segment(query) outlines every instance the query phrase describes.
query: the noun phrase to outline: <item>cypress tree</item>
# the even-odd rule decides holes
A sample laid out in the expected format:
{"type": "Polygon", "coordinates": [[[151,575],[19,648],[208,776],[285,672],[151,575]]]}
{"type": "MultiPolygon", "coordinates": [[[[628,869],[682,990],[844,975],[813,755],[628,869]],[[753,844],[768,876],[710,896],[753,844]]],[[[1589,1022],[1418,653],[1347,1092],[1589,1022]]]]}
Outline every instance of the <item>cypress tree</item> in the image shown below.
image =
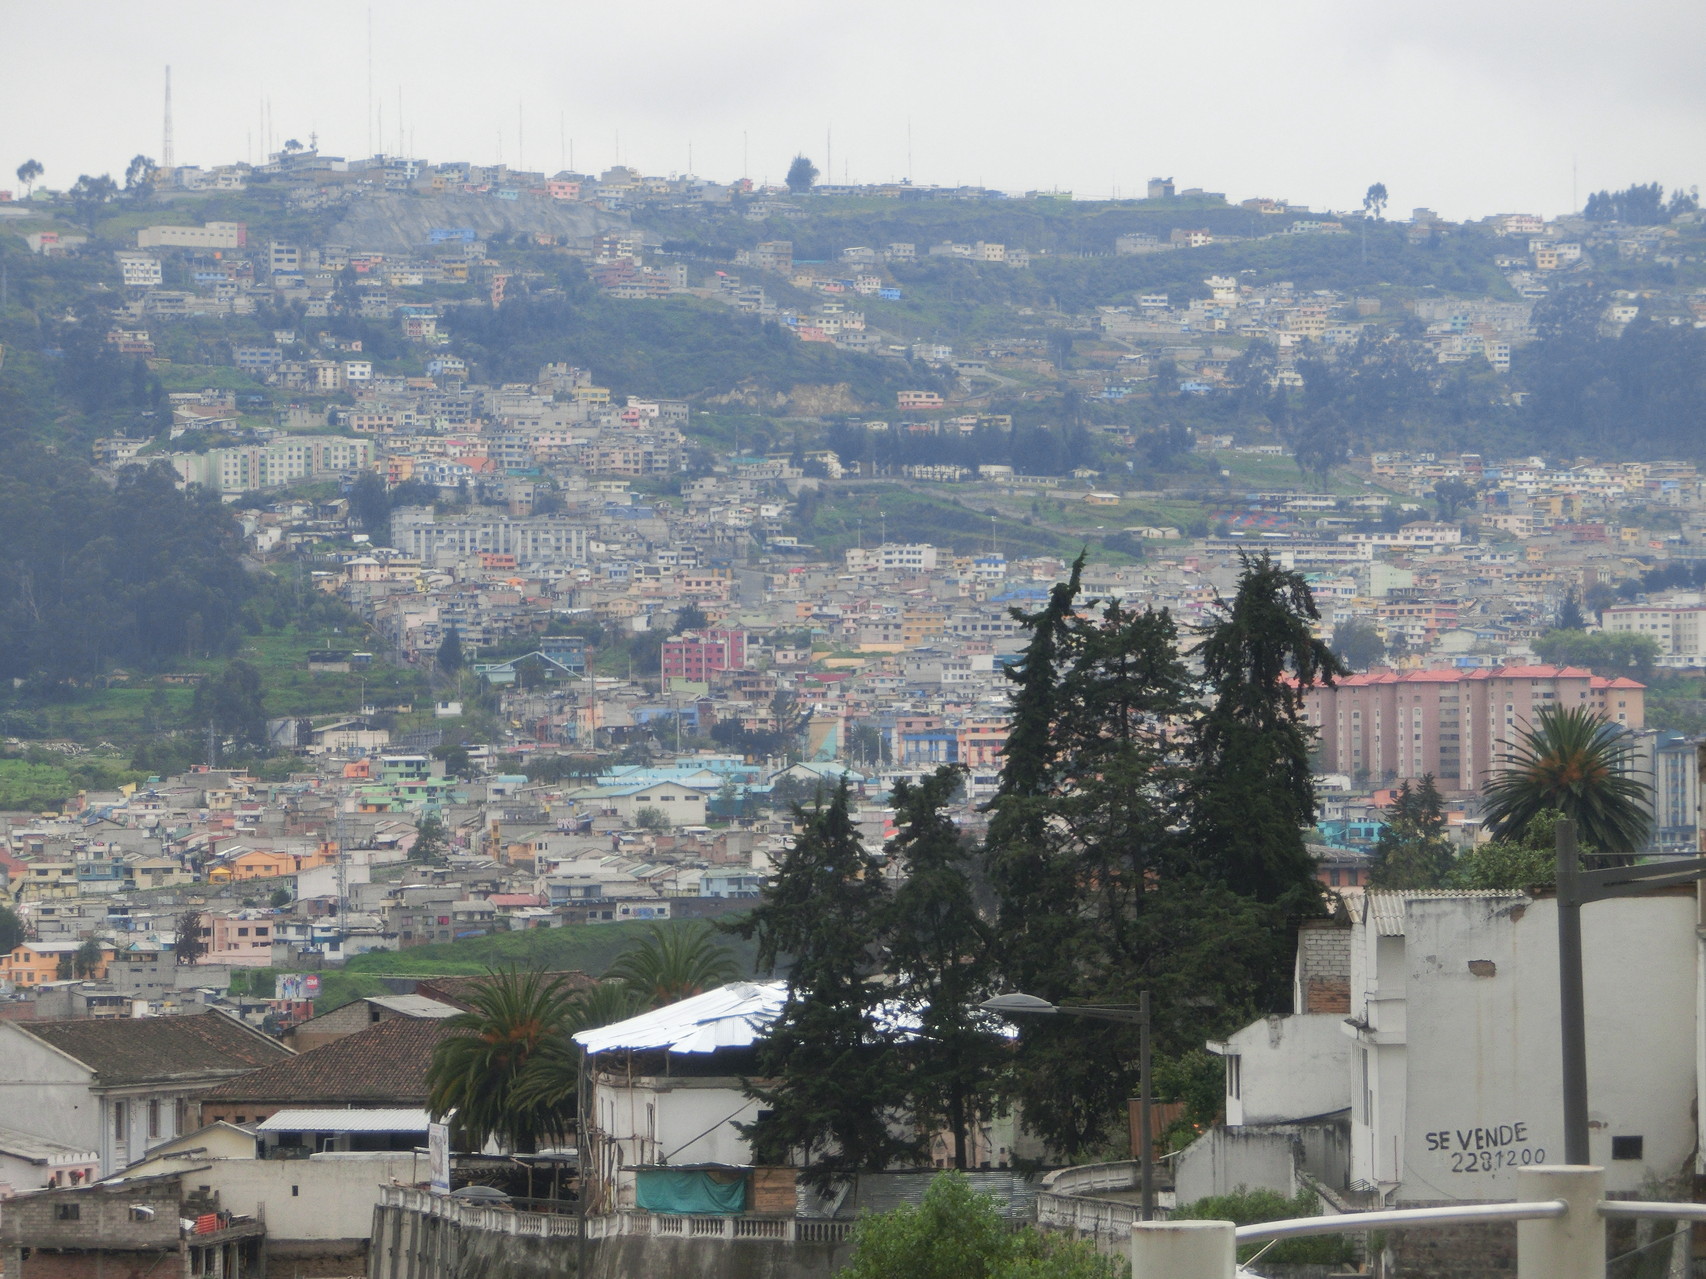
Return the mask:
{"type": "Polygon", "coordinates": [[[968,1131],[978,1111],[987,1109],[997,1077],[1007,1059],[1007,1048],[976,1008],[993,991],[994,969],[990,930],[978,911],[974,893],[975,850],[945,811],[963,782],[962,768],[946,765],[919,782],[896,781],[892,794],[897,830],[886,851],[905,875],[893,895],[884,930],[894,998],[917,1021],[917,1033],[905,1046],[911,1112],[921,1129],[944,1125],[953,1137],[953,1167],[968,1168],[968,1131]]]}
{"type": "Polygon", "coordinates": [[[880,980],[879,945],[890,899],[880,860],[865,849],[851,818],[846,780],[814,811],[793,810],[802,830],[765,889],[759,905],[735,928],[739,935],[757,940],[759,963],[772,971],[785,956],[789,991],[784,1008],[757,1047],[757,1076],[746,1092],[770,1112],[751,1124],[739,1126],[759,1163],[781,1164],[802,1157],[802,1179],[822,1193],[858,1174],[917,1159],[920,1142],[905,1134],[906,1082],[895,1052],[899,1033],[877,1010],[890,995],[880,980]]]}
{"type": "Polygon", "coordinates": [[[1310,760],[1313,735],[1302,714],[1306,689],[1317,683],[1330,685],[1349,670],[1313,632],[1320,615],[1302,575],[1282,568],[1265,553],[1254,559],[1244,555],[1237,591],[1231,601],[1220,600],[1220,618],[1208,627],[1196,650],[1210,703],[1196,724],[1193,743],[1192,836],[1199,865],[1237,893],[1300,915],[1320,912],[1320,894],[1303,833],[1316,823],[1317,798],[1310,760]]]}

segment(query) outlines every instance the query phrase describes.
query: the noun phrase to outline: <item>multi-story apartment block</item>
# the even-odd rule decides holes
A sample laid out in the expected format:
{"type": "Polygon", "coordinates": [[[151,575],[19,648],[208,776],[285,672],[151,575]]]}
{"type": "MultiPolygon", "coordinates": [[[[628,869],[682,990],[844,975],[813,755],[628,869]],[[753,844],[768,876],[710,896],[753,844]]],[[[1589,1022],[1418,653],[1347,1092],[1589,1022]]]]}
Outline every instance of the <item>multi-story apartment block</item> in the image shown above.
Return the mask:
{"type": "Polygon", "coordinates": [[[485,552],[514,555],[519,564],[585,563],[587,552],[586,529],[561,517],[543,516],[524,518],[482,513],[439,520],[431,507],[402,507],[392,517],[392,543],[398,550],[429,565],[444,557],[456,559],[485,552]]]}
{"type": "Polygon", "coordinates": [[[161,261],[151,254],[131,251],[119,251],[115,255],[120,268],[123,286],[127,288],[157,288],[163,283],[161,261]]]}
{"type": "Polygon", "coordinates": [[[1602,613],[1602,628],[1609,633],[1644,635],[1655,641],[1658,647],[1660,665],[1682,667],[1706,667],[1706,603],[1651,601],[1607,608],[1602,613]]]}
{"type": "Polygon", "coordinates": [[[1332,687],[1312,687],[1305,698],[1305,718],[1317,730],[1324,768],[1381,781],[1416,780],[1431,773],[1442,790],[1462,794],[1478,794],[1487,775],[1517,743],[1543,707],[1587,706],[1622,728],[1640,729],[1644,722],[1644,685],[1627,678],[1609,679],[1577,667],[1525,666],[1518,667],[1375,672],[1347,677],[1332,687]]]}
{"type": "Polygon", "coordinates": [[[738,630],[707,630],[688,632],[665,641],[662,647],[662,673],[665,679],[681,679],[697,683],[706,682],[711,674],[718,671],[738,669],[746,665],[746,634],[738,630]]]}
{"type": "Polygon", "coordinates": [[[216,449],[200,454],[175,454],[166,457],[184,483],[196,483],[223,494],[237,494],[370,469],[373,463],[373,442],[340,437],[284,435],[264,443],[216,449]]]}

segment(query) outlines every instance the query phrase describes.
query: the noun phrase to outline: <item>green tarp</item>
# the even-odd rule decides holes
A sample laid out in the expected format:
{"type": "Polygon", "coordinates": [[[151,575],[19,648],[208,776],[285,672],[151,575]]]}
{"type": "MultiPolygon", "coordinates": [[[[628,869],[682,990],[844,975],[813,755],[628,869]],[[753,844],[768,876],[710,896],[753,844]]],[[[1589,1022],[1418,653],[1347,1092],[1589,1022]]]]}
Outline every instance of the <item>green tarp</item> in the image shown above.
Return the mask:
{"type": "Polygon", "coordinates": [[[639,1208],[646,1211],[671,1214],[733,1214],[745,1211],[747,1198],[747,1176],[742,1170],[666,1169],[645,1169],[636,1172],[636,1201],[639,1208]]]}

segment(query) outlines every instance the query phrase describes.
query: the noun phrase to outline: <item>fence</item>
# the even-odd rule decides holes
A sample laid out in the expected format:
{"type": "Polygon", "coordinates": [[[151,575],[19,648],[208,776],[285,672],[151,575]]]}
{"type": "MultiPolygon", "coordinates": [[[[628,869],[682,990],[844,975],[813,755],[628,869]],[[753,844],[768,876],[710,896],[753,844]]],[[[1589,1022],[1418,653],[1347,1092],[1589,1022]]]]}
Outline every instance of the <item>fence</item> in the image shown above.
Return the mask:
{"type": "MultiPolygon", "coordinates": [[[[854,1222],[805,1218],[661,1214],[626,1210],[585,1219],[588,1238],[651,1236],[655,1237],[777,1241],[810,1243],[841,1243],[851,1236],[854,1222]]],[[[583,1219],[575,1215],[530,1212],[465,1203],[451,1197],[407,1187],[381,1186],[379,1206],[393,1207],[441,1220],[464,1228],[525,1237],[578,1237],[583,1219]]]]}
{"type": "Polygon", "coordinates": [[[1355,1213],[1267,1222],[1239,1227],[1230,1222],[1192,1221],[1137,1223],[1131,1230],[1132,1279],[1232,1279],[1241,1272],[1236,1265],[1237,1244],[1380,1229],[1411,1229],[1493,1222],[1517,1222],[1518,1279],[1604,1279],[1606,1271],[1606,1220],[1613,1217],[1706,1221],[1706,1204],[1609,1201],[1603,1199],[1603,1168],[1561,1165],[1518,1169],[1518,1202],[1355,1213]]]}
{"type": "MultiPolygon", "coordinates": [[[[1035,1222],[1041,1229],[1070,1231],[1094,1241],[1103,1250],[1123,1250],[1125,1240],[1131,1236],[1133,1227],[1143,1219],[1139,1203],[1097,1197],[1099,1193],[1136,1190],[1140,1183],[1140,1165],[1134,1160],[1059,1169],[1045,1176],[1035,1202],[1035,1222]]],[[[1157,1209],[1157,1218],[1166,1216],[1165,1210],[1157,1209]]]]}

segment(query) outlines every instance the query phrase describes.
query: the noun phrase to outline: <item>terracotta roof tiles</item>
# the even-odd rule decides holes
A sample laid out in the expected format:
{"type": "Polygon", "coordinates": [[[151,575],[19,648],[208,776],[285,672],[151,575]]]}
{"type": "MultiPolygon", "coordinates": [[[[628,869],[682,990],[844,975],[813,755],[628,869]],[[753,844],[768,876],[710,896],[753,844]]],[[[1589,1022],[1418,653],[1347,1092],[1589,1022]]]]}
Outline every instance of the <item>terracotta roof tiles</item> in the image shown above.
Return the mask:
{"type": "Polygon", "coordinates": [[[444,1019],[425,1019],[393,1017],[307,1052],[222,1082],[203,1095],[204,1102],[235,1100],[292,1105],[358,1105],[419,1106],[427,1102],[427,1070],[437,1044],[450,1033],[444,1019]]]}
{"type": "Polygon", "coordinates": [[[226,1014],[211,1010],[203,1013],[150,1018],[42,1020],[10,1023],[91,1068],[102,1085],[126,1084],[168,1079],[221,1078],[295,1056],[289,1048],[226,1014]]]}

